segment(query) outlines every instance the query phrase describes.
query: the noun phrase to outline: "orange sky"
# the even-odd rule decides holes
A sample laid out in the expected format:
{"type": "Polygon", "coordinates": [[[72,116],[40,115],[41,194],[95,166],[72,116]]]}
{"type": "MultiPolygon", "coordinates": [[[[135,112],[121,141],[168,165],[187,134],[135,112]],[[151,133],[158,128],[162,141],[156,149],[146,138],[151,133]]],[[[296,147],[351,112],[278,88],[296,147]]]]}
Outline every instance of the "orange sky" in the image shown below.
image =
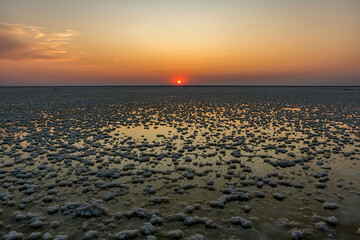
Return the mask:
{"type": "Polygon", "coordinates": [[[8,1],[0,0],[0,85],[78,85],[173,84],[174,76],[181,76],[186,84],[248,84],[322,85],[360,85],[360,1],[348,0],[260,1],[219,1],[215,0],[149,1],[77,0],[79,1],[16,0],[8,1]]]}

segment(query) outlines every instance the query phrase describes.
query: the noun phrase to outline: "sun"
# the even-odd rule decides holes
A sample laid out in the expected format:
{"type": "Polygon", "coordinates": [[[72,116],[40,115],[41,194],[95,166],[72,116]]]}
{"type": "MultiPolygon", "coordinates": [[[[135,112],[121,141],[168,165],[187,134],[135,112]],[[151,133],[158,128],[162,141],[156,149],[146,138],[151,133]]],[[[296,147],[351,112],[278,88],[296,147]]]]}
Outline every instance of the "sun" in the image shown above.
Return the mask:
{"type": "Polygon", "coordinates": [[[172,80],[173,84],[178,85],[183,85],[185,82],[185,78],[182,76],[176,76],[172,78],[172,80]]]}

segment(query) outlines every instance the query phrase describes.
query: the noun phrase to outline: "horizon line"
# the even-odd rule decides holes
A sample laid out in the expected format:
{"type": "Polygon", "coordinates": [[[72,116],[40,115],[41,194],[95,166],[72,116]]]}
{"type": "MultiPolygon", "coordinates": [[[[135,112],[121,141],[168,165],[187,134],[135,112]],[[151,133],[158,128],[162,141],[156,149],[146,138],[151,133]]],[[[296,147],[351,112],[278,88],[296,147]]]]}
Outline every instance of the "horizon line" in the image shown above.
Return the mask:
{"type": "Polygon", "coordinates": [[[232,85],[222,84],[186,84],[182,85],[168,84],[130,84],[128,85],[124,84],[122,85],[8,85],[0,86],[0,88],[28,88],[35,87],[33,88],[40,87],[94,87],[179,87],[233,87],[360,87],[360,85],[278,85],[274,84],[268,85],[238,85],[230,84],[232,85]]]}

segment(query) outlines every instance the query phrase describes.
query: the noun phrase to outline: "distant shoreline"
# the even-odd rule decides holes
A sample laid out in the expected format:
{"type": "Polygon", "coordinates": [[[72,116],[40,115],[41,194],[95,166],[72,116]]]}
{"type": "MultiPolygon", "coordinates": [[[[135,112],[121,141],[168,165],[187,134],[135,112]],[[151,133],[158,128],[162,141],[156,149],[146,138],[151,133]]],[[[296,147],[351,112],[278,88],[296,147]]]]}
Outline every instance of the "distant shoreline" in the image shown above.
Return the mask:
{"type": "Polygon", "coordinates": [[[332,88],[346,87],[355,88],[360,88],[360,85],[355,86],[349,85],[180,85],[182,86],[174,85],[101,85],[71,86],[66,85],[62,86],[57,86],[46,85],[42,86],[0,86],[0,88],[98,88],[117,87],[115,88],[129,87],[133,88],[138,87],[165,87],[182,88],[187,87],[185,88],[192,87],[232,87],[241,88],[239,87],[245,88],[256,87],[277,88],[305,88],[303,87],[310,88],[323,88],[321,87],[332,88]]]}

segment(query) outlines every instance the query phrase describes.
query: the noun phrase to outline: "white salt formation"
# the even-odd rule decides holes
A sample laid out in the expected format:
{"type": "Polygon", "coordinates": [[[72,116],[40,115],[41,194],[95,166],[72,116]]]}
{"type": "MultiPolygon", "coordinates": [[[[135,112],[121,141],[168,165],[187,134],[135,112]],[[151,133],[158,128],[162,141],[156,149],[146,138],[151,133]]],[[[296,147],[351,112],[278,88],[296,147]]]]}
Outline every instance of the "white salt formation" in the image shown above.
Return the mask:
{"type": "Polygon", "coordinates": [[[88,88],[0,88],[0,239],[18,239],[186,239],[190,240],[219,239],[358,239],[360,232],[360,164],[360,88],[340,87],[319,88],[303,87],[296,88],[274,87],[186,87],[182,88],[160,87],[92,87],[88,88]]]}

